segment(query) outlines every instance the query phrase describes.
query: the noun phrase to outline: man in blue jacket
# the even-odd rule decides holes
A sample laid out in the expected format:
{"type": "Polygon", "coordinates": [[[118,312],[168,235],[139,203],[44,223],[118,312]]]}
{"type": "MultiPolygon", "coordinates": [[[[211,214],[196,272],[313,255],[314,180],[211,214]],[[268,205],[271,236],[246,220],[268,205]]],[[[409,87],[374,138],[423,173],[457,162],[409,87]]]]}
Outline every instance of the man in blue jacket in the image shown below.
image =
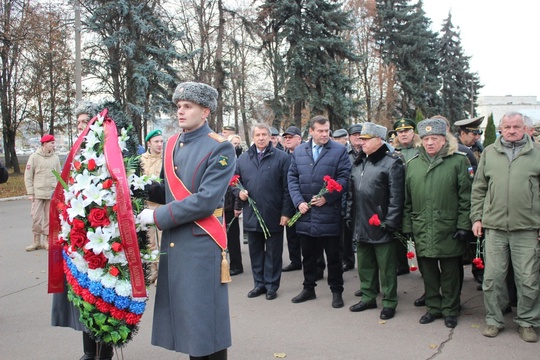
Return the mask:
{"type": "Polygon", "coordinates": [[[302,214],[296,224],[300,238],[303,258],[304,288],[300,294],[292,299],[292,303],[299,303],[316,298],[315,290],[317,275],[317,256],[323,249],[326,253],[328,268],[328,283],[333,294],[332,305],[335,309],[345,306],[342,299],[343,285],[343,273],[339,239],[341,219],[342,193],[336,191],[317,196],[324,185],[324,177],[328,175],[342,186],[342,192],[346,192],[351,166],[346,147],[329,139],[330,124],[328,119],[323,116],[316,116],[309,121],[309,132],[312,139],[306,143],[296,147],[288,174],[289,190],[294,205],[302,214]]]}
{"type": "Polygon", "coordinates": [[[243,154],[238,159],[236,172],[240,177],[240,181],[246,190],[240,191],[239,196],[244,206],[244,215],[243,226],[248,235],[248,244],[254,283],[254,287],[248,294],[248,298],[255,298],[266,292],[266,300],[272,300],[276,298],[280,282],[282,267],[283,237],[283,228],[287,223],[294,212],[287,185],[287,173],[291,158],[284,152],[275,148],[270,140],[271,132],[269,125],[261,123],[254,125],[252,132],[253,145],[243,154]],[[270,237],[266,238],[260,223],[252,207],[247,205],[248,195],[254,200],[262,218],[270,233],[270,237]]]}

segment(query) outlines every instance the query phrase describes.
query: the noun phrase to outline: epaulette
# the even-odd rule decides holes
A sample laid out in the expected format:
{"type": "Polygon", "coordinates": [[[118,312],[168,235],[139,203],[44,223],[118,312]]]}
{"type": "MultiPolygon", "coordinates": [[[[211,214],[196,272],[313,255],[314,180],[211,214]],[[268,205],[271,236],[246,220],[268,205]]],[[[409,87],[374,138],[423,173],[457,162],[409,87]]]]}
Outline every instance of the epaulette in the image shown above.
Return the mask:
{"type": "Polygon", "coordinates": [[[454,154],[459,154],[460,155],[467,156],[467,154],[463,152],[459,151],[455,151],[454,154]]]}
{"type": "Polygon", "coordinates": [[[224,137],[214,132],[212,132],[208,134],[208,136],[217,141],[221,143],[227,141],[224,137]]]}

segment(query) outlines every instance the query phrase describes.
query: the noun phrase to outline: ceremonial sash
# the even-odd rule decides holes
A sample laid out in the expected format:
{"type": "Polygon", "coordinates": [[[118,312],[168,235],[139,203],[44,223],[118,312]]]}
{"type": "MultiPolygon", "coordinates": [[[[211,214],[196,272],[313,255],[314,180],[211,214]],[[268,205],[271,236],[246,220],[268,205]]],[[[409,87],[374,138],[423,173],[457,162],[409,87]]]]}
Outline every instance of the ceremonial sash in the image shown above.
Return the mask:
{"type": "MultiPolygon", "coordinates": [[[[175,200],[182,200],[193,194],[187,189],[182,181],[176,174],[173,161],[174,149],[180,134],[172,135],[167,142],[164,158],[164,171],[168,186],[175,200]]],[[[195,221],[195,224],[208,234],[223,251],[227,248],[227,239],[225,221],[224,219],[222,225],[214,213],[208,217],[195,221]]]]}
{"type": "MultiPolygon", "coordinates": [[[[121,150],[118,144],[118,136],[116,126],[113,120],[107,117],[108,110],[104,109],[99,116],[104,117],[104,152],[107,168],[113,180],[116,184],[118,209],[117,214],[118,226],[129,268],[133,298],[146,298],[147,294],[135,227],[135,223],[132,208],[129,188],[121,150]]],[[[64,196],[62,184],[58,183],[52,198],[50,209],[49,254],[49,278],[48,293],[64,292],[62,258],[62,245],[57,241],[60,227],[60,221],[58,211],[58,204],[64,204],[64,196]]],[[[80,147],[90,127],[96,120],[97,116],[91,120],[70,151],[63,168],[61,177],[67,184],[73,159],[80,147]]]]}

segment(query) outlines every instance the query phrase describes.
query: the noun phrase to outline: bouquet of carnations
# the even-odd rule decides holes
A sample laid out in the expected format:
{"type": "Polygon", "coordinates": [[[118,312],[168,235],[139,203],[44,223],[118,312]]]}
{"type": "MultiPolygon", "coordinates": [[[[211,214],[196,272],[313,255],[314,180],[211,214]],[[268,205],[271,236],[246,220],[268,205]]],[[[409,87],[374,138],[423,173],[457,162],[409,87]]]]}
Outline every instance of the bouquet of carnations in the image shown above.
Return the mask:
{"type": "MultiPolygon", "coordinates": [[[[323,176],[324,183],[323,186],[319,192],[316,196],[318,199],[327,193],[330,193],[335,191],[340,192],[342,191],[342,185],[328,175],[323,176]]],[[[299,211],[288,221],[287,226],[289,227],[293,226],[296,222],[303,214],[299,211]]],[[[309,201],[307,206],[311,208],[312,203],[313,202],[309,201]]]]}
{"type": "MultiPolygon", "coordinates": [[[[252,198],[248,196],[248,203],[251,207],[257,218],[260,226],[262,228],[265,239],[268,239],[271,235],[268,228],[263,219],[257,207],[256,208],[256,203],[252,198]]],[[[244,186],[241,184],[239,175],[234,175],[231,180],[228,186],[232,186],[237,188],[241,190],[245,190],[244,186]]],[[[232,222],[228,224],[228,228],[232,222]]]]}
{"type": "MultiPolygon", "coordinates": [[[[404,236],[401,232],[396,231],[392,234],[399,240],[400,240],[403,245],[408,250],[406,255],[408,259],[410,271],[416,271],[418,268],[414,262],[414,258],[416,257],[415,252],[415,248],[413,240],[409,237],[404,236]]],[[[368,221],[368,224],[372,226],[376,226],[380,227],[385,228],[386,226],[379,218],[378,214],[374,214],[368,221]]]]}
{"type": "Polygon", "coordinates": [[[52,227],[57,239],[52,242],[53,252],[60,249],[63,260],[63,268],[68,287],[68,298],[80,312],[80,319],[95,340],[115,346],[121,346],[127,343],[137,331],[148,298],[141,261],[157,261],[158,251],[147,251],[145,229],[137,223],[136,215],[144,209],[144,186],[159,179],[154,176],[137,176],[136,171],[138,162],[132,158],[124,159],[121,151],[125,151],[128,135],[124,128],[118,137],[116,126],[105,110],[93,119],[70,153],[61,176],[57,174],[60,183],[53,197],[53,205],[60,222],[52,227]]]}
{"type": "Polygon", "coordinates": [[[484,269],[485,266],[482,259],[483,251],[483,241],[480,236],[479,238],[478,236],[476,243],[476,253],[475,257],[472,261],[473,264],[479,269],[484,269]]]}

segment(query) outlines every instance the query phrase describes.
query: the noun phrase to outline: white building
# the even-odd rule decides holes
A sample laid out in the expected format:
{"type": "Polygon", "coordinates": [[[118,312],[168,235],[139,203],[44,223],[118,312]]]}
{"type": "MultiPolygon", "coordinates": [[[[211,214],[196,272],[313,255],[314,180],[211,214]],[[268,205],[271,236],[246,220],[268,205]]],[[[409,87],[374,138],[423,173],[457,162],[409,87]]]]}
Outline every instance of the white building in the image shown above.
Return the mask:
{"type": "Polygon", "coordinates": [[[495,126],[498,126],[502,117],[506,112],[513,111],[519,112],[530,117],[534,124],[540,123],[540,102],[538,101],[536,96],[517,96],[508,95],[504,96],[479,96],[478,99],[477,115],[485,117],[482,127],[483,129],[487,124],[487,119],[493,112],[493,118],[495,126]]]}

